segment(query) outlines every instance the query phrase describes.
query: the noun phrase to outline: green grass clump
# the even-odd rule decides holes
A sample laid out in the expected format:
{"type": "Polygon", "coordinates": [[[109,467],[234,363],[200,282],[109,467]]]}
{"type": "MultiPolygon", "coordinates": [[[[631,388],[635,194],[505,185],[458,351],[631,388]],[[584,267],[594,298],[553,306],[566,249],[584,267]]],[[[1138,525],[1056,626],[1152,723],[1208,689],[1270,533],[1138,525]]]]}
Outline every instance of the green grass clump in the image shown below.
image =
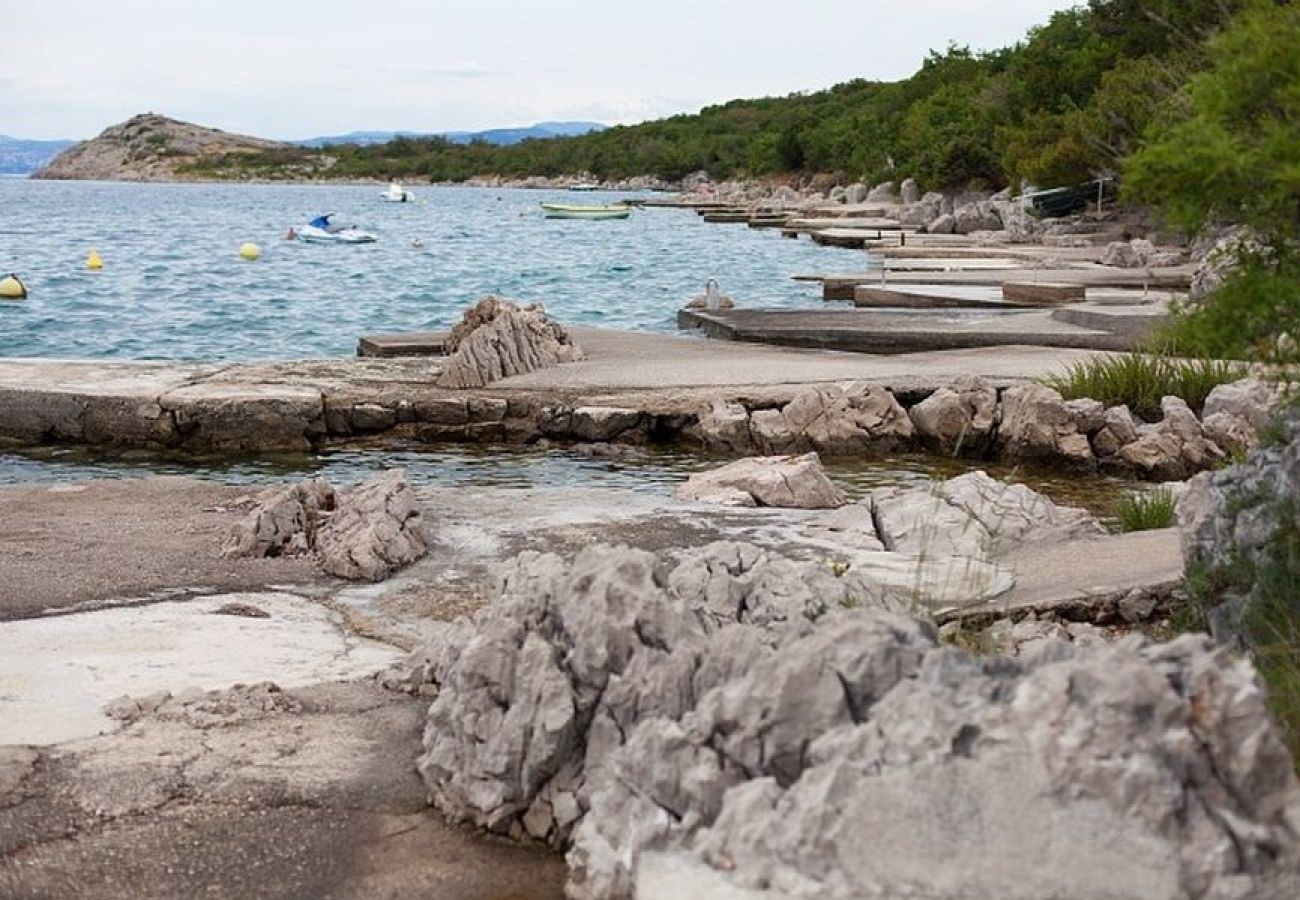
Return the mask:
{"type": "Polygon", "coordinates": [[[1044,378],[1043,383],[1057,391],[1067,400],[1090,398],[1109,406],[1124,404],[1136,415],[1144,420],[1155,421],[1161,418],[1160,402],[1164,396],[1178,396],[1199,413],[1210,391],[1216,386],[1238,380],[1243,374],[1240,365],[1213,359],[1181,359],[1158,354],[1124,354],[1090,359],[1073,365],[1063,374],[1044,378]]]}
{"type": "Polygon", "coordinates": [[[1117,502],[1115,512],[1121,531],[1125,533],[1167,528],[1174,524],[1176,503],[1173,492],[1167,488],[1161,487],[1152,490],[1126,495],[1117,502]]]}

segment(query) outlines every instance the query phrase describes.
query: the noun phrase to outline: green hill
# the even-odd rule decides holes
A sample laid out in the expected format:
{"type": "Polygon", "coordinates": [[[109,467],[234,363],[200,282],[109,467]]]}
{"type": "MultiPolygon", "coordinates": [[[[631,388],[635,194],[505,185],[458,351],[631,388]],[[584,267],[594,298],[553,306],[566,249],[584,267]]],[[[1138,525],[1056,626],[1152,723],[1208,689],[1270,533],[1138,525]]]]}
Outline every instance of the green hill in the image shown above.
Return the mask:
{"type": "Polygon", "coordinates": [[[1190,77],[1206,66],[1205,44],[1247,0],[1093,0],[1055,15],[1014,47],[981,54],[956,46],[931,54],[914,76],[899,82],[852,81],[813,93],[732,102],[698,112],[572,138],[525,141],[505,148],[480,142],[458,145],[443,139],[401,138],[381,145],[331,147],[327,151],[287,150],[202,161],[193,173],[217,177],[282,177],[308,166],[329,177],[420,177],[457,181],[477,175],[524,176],[587,172],[602,179],[650,175],[672,180],[701,169],[715,178],[835,172],[870,181],[910,174],[929,189],[970,185],[999,186],[1025,178],[1041,183],[1078,182],[1114,168],[1133,149],[1146,127],[1177,97],[1190,77]]]}

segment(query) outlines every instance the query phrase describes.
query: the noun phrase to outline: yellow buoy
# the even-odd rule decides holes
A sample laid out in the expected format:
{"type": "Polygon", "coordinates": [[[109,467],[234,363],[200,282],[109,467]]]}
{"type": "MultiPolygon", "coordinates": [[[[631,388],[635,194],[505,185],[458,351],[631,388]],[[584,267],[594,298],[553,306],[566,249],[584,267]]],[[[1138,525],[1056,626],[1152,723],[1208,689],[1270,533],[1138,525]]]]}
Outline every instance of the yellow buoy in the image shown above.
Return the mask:
{"type": "Polygon", "coordinates": [[[25,299],[28,295],[27,289],[20,279],[15,274],[10,274],[0,280],[0,299],[15,300],[25,299]]]}
{"type": "Polygon", "coordinates": [[[92,248],[87,258],[86,265],[89,270],[99,270],[103,268],[103,262],[97,250],[92,248]]]}
{"type": "Polygon", "coordinates": [[[239,249],[239,255],[243,260],[254,261],[261,257],[261,250],[255,243],[249,242],[244,242],[239,249]]]}

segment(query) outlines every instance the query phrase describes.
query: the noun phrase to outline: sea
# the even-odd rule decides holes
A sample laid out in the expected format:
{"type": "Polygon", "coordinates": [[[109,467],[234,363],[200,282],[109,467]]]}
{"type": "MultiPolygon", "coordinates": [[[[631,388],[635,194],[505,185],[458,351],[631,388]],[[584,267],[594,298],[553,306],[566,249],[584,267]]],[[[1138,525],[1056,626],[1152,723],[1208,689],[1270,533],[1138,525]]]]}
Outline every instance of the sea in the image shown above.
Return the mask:
{"type": "Polygon", "coordinates": [[[367,333],[438,330],[452,326],[466,307],[489,293],[543,306],[561,323],[658,332],[675,331],[675,312],[713,277],[740,306],[821,307],[818,285],[791,280],[798,273],[860,270],[868,266],[867,255],[783,238],[775,230],[703,223],[692,211],[647,208],[615,221],[546,220],[540,215],[540,201],[609,202],[627,194],[412,186],[413,203],[381,202],[381,186],[52,182],[0,178],[0,275],[15,272],[30,289],[26,302],[0,302],[0,357],[153,359],[203,361],[342,357],[354,354],[358,337],[367,333]],[[288,231],[325,212],[373,233],[379,241],[363,245],[314,245],[285,239],[288,231]],[[261,248],[260,260],[245,262],[237,251],[247,241],[261,248]],[[99,272],[85,267],[91,249],[104,260],[99,272]]]}

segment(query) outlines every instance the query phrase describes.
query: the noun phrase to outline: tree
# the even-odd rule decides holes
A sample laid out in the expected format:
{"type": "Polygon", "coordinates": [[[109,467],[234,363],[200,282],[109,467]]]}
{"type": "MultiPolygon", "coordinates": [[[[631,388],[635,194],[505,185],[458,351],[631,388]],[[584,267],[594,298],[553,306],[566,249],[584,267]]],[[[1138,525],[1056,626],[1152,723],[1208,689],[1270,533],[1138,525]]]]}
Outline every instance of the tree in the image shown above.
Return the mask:
{"type": "Polygon", "coordinates": [[[1249,225],[1280,258],[1300,251],[1300,40],[1300,7],[1261,1],[1254,3],[1210,44],[1211,68],[1191,80],[1180,111],[1151,127],[1146,144],[1130,157],[1125,168],[1127,197],[1159,205],[1173,225],[1191,232],[1221,221],[1249,225]]]}

